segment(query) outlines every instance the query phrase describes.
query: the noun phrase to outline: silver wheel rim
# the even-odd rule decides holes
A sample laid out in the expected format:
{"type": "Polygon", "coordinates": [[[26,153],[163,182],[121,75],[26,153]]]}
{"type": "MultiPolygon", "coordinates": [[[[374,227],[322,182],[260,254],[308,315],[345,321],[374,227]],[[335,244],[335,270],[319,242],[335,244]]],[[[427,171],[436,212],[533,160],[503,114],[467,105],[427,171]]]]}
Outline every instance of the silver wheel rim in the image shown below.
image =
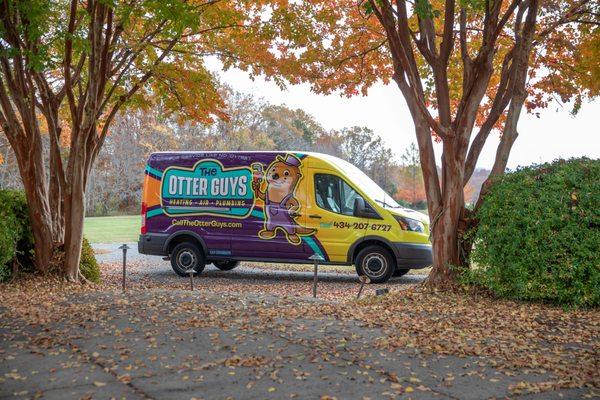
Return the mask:
{"type": "Polygon", "coordinates": [[[378,253],[369,253],[363,260],[363,269],[366,275],[370,278],[378,278],[384,275],[387,269],[387,262],[386,258],[382,255],[378,253]]]}
{"type": "Polygon", "coordinates": [[[191,268],[196,266],[197,259],[196,256],[193,251],[187,249],[180,252],[177,257],[177,262],[181,269],[185,271],[186,271],[190,269],[191,268]]]}

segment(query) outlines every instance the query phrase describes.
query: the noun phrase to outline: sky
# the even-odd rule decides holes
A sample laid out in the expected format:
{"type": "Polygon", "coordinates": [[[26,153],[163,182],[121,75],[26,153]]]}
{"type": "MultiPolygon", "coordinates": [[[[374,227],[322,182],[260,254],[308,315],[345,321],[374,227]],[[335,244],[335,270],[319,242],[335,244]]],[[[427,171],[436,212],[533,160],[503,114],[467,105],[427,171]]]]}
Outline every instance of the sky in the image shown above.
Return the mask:
{"type": "MultiPolygon", "coordinates": [[[[309,85],[294,85],[282,90],[274,83],[259,77],[251,80],[245,72],[234,69],[222,72],[218,65],[212,65],[211,69],[220,76],[221,81],[239,92],[252,94],[276,105],[283,104],[291,108],[300,108],[312,115],[327,129],[338,129],[356,125],[370,128],[385,141],[399,159],[400,154],[415,140],[413,123],[406,105],[398,88],[392,85],[378,84],[371,88],[366,96],[357,96],[352,98],[342,97],[338,95],[321,95],[311,92],[309,85]]],[[[592,158],[600,158],[600,99],[584,105],[576,116],[571,116],[569,105],[561,106],[555,103],[548,109],[542,111],[539,118],[523,113],[518,126],[519,136],[513,147],[507,167],[513,169],[519,165],[523,166],[563,158],[586,156],[592,158]]],[[[493,164],[497,145],[499,140],[498,135],[492,133],[479,159],[478,167],[490,169],[493,164]]],[[[441,146],[437,145],[436,152],[438,159],[441,153],[441,146]]]]}

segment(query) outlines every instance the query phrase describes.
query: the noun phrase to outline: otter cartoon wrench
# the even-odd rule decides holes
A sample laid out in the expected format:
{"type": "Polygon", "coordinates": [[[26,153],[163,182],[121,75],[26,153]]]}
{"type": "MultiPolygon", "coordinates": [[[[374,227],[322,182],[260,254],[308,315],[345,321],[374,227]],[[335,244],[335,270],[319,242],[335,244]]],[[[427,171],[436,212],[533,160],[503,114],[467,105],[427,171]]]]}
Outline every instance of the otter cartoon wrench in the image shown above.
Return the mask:
{"type": "MultiPolygon", "coordinates": [[[[265,202],[265,220],[264,229],[258,232],[258,236],[262,239],[271,239],[275,237],[278,229],[282,231],[289,242],[295,245],[301,245],[300,235],[311,235],[316,231],[299,225],[295,221],[296,215],[300,209],[300,204],[294,196],[297,185],[302,175],[300,169],[301,161],[292,154],[286,154],[285,157],[279,156],[267,167],[263,177],[267,184],[265,190],[261,190],[261,180],[253,180],[252,187],[257,197],[265,202]]],[[[262,170],[262,164],[258,164],[255,169],[262,170]]]]}

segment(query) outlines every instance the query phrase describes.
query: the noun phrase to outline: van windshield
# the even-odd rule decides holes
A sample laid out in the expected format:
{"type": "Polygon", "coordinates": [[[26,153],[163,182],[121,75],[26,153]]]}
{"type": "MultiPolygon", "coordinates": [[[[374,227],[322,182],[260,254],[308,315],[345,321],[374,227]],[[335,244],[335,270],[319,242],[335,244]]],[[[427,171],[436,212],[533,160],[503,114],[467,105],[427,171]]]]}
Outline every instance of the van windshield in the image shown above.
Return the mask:
{"type": "Polygon", "coordinates": [[[387,208],[401,208],[401,206],[375,182],[367,175],[362,171],[352,164],[336,157],[329,156],[327,158],[337,166],[352,179],[352,183],[358,188],[362,190],[368,197],[387,208]]]}

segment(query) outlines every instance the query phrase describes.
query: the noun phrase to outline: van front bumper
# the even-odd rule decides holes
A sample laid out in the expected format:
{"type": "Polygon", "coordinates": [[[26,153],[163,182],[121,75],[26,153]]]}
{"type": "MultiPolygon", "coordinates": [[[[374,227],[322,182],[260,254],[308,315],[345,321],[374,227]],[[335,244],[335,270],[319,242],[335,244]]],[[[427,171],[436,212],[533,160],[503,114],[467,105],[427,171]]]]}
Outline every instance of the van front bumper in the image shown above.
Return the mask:
{"type": "Polygon", "coordinates": [[[421,244],[397,242],[393,244],[398,268],[418,269],[430,267],[433,263],[432,248],[430,244],[421,244]]]}
{"type": "Polygon", "coordinates": [[[167,256],[166,247],[166,243],[169,235],[163,234],[140,234],[138,242],[138,252],[141,254],[153,255],[162,256],[167,256]]]}

